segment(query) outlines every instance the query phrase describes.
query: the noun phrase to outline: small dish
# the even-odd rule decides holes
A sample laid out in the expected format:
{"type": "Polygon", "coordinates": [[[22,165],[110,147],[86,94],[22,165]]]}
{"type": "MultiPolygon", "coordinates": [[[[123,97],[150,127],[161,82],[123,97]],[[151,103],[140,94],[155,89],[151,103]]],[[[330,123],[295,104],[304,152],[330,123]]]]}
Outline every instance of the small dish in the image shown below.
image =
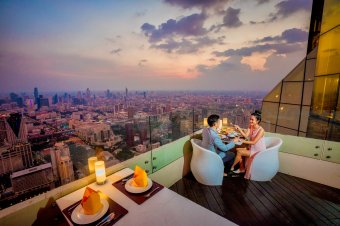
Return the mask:
{"type": "Polygon", "coordinates": [[[73,211],[71,215],[71,218],[74,223],[79,224],[89,224],[95,221],[100,219],[103,215],[104,216],[107,211],[109,207],[109,203],[104,199],[100,199],[100,200],[103,205],[103,206],[97,213],[92,215],[85,215],[82,207],[80,203],[73,211]]]}
{"type": "Polygon", "coordinates": [[[148,183],[146,187],[136,187],[132,185],[133,178],[132,178],[128,180],[125,185],[125,188],[128,192],[133,193],[142,193],[150,189],[151,188],[153,183],[151,179],[149,177],[148,179],[148,183]]]}

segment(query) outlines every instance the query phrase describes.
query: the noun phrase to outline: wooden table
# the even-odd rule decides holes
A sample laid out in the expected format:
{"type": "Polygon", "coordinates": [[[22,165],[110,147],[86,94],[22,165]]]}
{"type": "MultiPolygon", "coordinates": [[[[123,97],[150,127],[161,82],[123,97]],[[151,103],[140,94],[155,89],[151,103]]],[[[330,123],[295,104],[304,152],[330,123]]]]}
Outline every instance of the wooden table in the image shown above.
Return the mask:
{"type": "MultiPolygon", "coordinates": [[[[193,225],[197,226],[226,225],[235,225],[234,223],[204,208],[189,200],[166,188],[163,189],[141,205],[137,204],[111,185],[115,182],[133,173],[132,169],[126,168],[107,177],[107,182],[103,185],[98,185],[94,183],[87,185],[95,190],[99,190],[129,211],[128,213],[114,225],[121,226],[130,226],[134,225],[147,226],[163,225],[170,226],[188,226],[193,225]]],[[[85,187],[56,200],[57,204],[61,211],[81,199],[85,189],[85,187]]],[[[67,222],[72,225],[70,221],[67,222]]]]}

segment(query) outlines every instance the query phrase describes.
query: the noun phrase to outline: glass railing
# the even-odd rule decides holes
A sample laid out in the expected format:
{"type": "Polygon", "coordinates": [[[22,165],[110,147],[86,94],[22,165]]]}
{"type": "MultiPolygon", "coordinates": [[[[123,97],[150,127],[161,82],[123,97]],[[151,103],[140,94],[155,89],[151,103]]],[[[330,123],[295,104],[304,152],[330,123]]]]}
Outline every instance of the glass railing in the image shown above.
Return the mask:
{"type": "MultiPolygon", "coordinates": [[[[216,108],[211,107],[181,108],[173,111],[155,115],[139,115],[127,120],[104,120],[100,118],[100,113],[96,122],[80,118],[73,121],[73,116],[65,120],[69,116],[62,117],[65,122],[59,123],[43,123],[44,128],[49,127],[55,132],[47,133],[39,132],[29,136],[27,144],[18,144],[16,156],[6,155],[6,150],[2,150],[0,162],[3,170],[7,170],[9,162],[13,164],[13,169],[1,172],[0,197],[0,210],[28,199],[36,195],[80,179],[90,175],[88,163],[89,158],[94,157],[105,162],[106,168],[121,164],[132,168],[135,164],[139,164],[150,174],[154,173],[179,158],[183,156],[183,147],[187,141],[186,137],[203,128],[203,120],[211,114],[218,114],[222,118],[228,118],[229,125],[236,124],[243,126],[249,115],[244,113],[244,109],[236,105],[216,108]],[[170,148],[175,150],[168,151],[166,145],[170,144],[176,140],[176,145],[170,148]],[[41,177],[46,177],[48,181],[42,181],[41,177]]],[[[27,115],[27,122],[32,124],[40,124],[37,119],[31,118],[27,115]]],[[[246,109],[247,113],[253,109],[246,109]]]]}
{"type": "MultiPolygon", "coordinates": [[[[203,128],[205,118],[212,114],[218,114],[224,121],[224,126],[232,126],[236,124],[247,129],[250,113],[254,111],[254,106],[229,105],[220,107],[197,107],[177,110],[160,114],[116,121],[80,122],[69,127],[63,135],[47,136],[46,140],[38,136],[30,139],[33,152],[33,165],[27,166],[23,169],[19,167],[16,172],[1,174],[0,199],[0,208],[3,209],[41,193],[65,184],[72,182],[90,175],[88,163],[89,158],[94,157],[105,162],[106,169],[119,164],[131,168],[137,164],[146,170],[148,174],[152,174],[175,161],[183,156],[183,148],[193,134],[203,128]],[[49,179],[43,186],[39,179],[43,176],[49,179]],[[35,183],[41,187],[24,188],[35,183]]],[[[303,144],[303,141],[294,141],[294,137],[289,137],[283,147],[282,151],[294,154],[336,162],[340,159],[339,152],[339,142],[315,144],[311,145],[301,145],[305,148],[292,148],[295,143],[303,144]]],[[[18,157],[12,157],[11,161],[17,161],[18,157]]],[[[296,139],[307,139],[297,137],[296,139]]],[[[5,159],[0,159],[4,163],[5,159]]]]}

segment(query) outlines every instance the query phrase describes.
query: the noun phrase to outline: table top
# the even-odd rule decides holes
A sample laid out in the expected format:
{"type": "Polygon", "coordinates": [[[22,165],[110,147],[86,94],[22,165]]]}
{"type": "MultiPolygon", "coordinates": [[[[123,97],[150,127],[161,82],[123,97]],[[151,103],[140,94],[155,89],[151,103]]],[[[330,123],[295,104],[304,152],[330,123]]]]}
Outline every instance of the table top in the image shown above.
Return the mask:
{"type": "MultiPolygon", "coordinates": [[[[120,226],[127,225],[169,225],[186,226],[193,225],[197,226],[224,225],[237,225],[232,222],[210,211],[166,188],[163,189],[142,204],[139,205],[130,199],[111,184],[133,173],[133,170],[126,168],[107,177],[107,182],[103,185],[98,185],[94,183],[87,185],[95,190],[99,190],[116,202],[129,211],[128,213],[114,225],[120,226]]],[[[57,204],[61,211],[81,199],[86,187],[84,187],[57,200],[57,204]]],[[[67,222],[72,225],[70,221],[67,222]]]]}

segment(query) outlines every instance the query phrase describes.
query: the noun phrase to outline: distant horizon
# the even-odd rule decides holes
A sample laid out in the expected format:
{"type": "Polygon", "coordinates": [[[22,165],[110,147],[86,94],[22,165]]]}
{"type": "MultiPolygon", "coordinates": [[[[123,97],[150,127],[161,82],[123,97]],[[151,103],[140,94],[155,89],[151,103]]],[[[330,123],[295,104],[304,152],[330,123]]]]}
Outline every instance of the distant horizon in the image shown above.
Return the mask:
{"type": "Polygon", "coordinates": [[[312,0],[266,0],[244,1],[217,0],[203,1],[179,0],[111,1],[105,0],[98,2],[86,0],[80,2],[63,0],[50,2],[39,0],[30,1],[4,0],[0,2],[0,91],[5,92],[30,92],[31,87],[38,87],[43,92],[50,90],[82,90],[89,87],[95,90],[119,90],[127,86],[132,90],[242,90],[269,91],[289,73],[306,55],[312,0]]]}
{"type": "MultiPolygon", "coordinates": [[[[266,93],[270,91],[256,90],[246,90],[248,91],[240,90],[141,90],[133,90],[128,89],[129,94],[130,93],[141,92],[146,92],[146,93],[150,92],[169,93],[179,92],[198,93],[247,93],[266,93]]],[[[61,91],[63,90],[55,91],[41,91],[37,86],[39,94],[41,93],[46,94],[46,93],[51,94],[78,93],[79,91],[83,93],[84,92],[86,92],[86,89],[78,90],[67,90],[61,91]]],[[[18,91],[4,92],[0,92],[0,96],[7,95],[11,93],[15,93],[19,95],[24,94],[28,95],[29,94],[33,94],[34,92],[34,88],[30,91],[18,91]]],[[[111,90],[109,89],[110,92],[115,93],[125,93],[125,87],[124,89],[118,90],[111,90]]],[[[107,92],[108,89],[100,90],[93,90],[89,88],[91,92],[96,93],[102,92],[103,93],[107,92]]]]}

